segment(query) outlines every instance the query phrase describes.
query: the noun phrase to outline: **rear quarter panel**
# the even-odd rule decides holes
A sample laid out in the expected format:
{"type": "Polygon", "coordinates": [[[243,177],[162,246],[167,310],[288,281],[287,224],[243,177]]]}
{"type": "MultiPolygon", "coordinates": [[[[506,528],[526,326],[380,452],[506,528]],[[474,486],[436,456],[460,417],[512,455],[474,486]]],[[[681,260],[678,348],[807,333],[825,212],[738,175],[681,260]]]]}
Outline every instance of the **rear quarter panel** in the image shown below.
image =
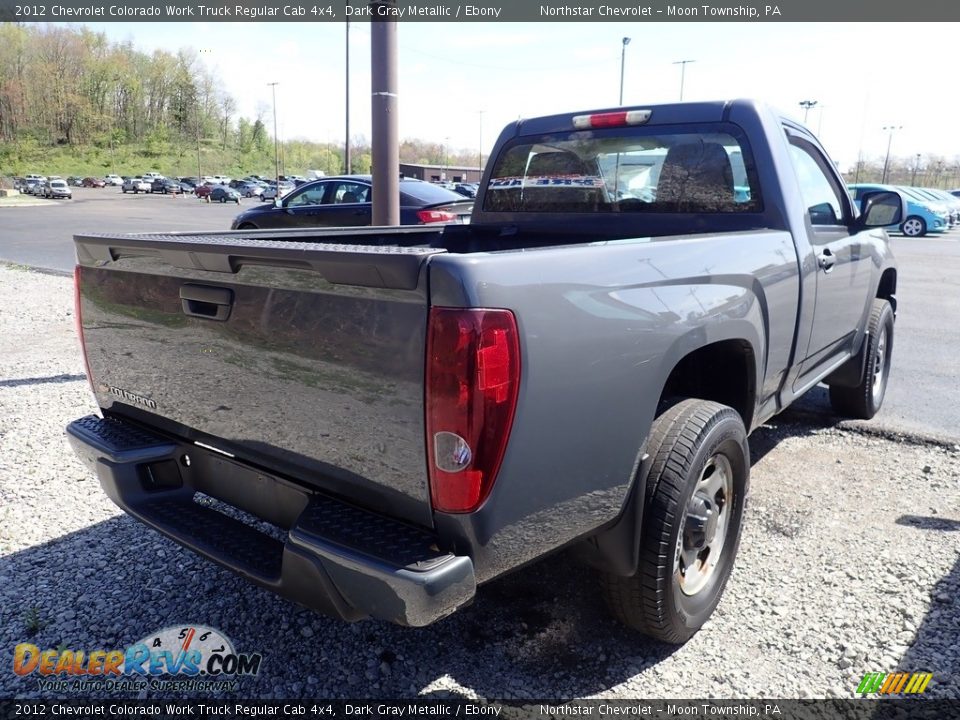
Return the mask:
{"type": "Polygon", "coordinates": [[[436,255],[429,261],[431,305],[510,308],[516,315],[521,338],[521,385],[518,406],[506,454],[492,493],[479,511],[469,515],[436,515],[437,527],[470,548],[481,582],[586,535],[614,520],[621,510],[644,451],[644,444],[665,382],[676,363],[690,351],[720,340],[742,339],[751,343],[756,361],[756,388],[776,386],[788,367],[793,340],[799,283],[795,250],[789,232],[758,231],[749,233],[621,240],[583,245],[467,255],[436,255]]]}

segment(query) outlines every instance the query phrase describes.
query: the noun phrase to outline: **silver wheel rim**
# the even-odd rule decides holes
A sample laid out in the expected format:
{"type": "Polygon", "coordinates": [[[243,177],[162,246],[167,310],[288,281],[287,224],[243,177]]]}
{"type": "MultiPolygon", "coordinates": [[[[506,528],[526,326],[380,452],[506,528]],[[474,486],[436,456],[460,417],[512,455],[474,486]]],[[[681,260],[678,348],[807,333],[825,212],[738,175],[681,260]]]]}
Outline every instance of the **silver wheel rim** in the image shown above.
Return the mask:
{"type": "Polygon", "coordinates": [[[904,234],[911,236],[915,236],[920,234],[921,229],[921,225],[919,220],[914,219],[910,219],[905,222],[904,227],[904,234]]]}
{"type": "Polygon", "coordinates": [[[729,459],[724,455],[719,453],[709,458],[702,469],[696,486],[685,509],[683,524],[678,534],[674,563],[674,576],[682,593],[689,596],[697,595],[707,585],[721,561],[732,511],[733,491],[733,471],[729,459]]]}
{"type": "Polygon", "coordinates": [[[877,341],[877,345],[873,364],[872,387],[872,397],[875,405],[878,405],[884,394],[887,374],[888,372],[888,337],[886,325],[880,329],[877,341]]]}

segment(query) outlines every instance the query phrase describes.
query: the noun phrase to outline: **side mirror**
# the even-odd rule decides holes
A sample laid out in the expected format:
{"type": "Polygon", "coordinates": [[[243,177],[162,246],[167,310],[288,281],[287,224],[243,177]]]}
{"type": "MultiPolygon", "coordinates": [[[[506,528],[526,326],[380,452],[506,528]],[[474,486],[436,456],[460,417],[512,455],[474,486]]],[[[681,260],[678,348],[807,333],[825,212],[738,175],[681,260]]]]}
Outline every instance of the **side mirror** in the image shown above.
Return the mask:
{"type": "Polygon", "coordinates": [[[876,191],[864,194],[861,200],[861,214],[859,220],[860,226],[866,228],[899,225],[905,216],[905,202],[900,193],[893,191],[876,191]]]}

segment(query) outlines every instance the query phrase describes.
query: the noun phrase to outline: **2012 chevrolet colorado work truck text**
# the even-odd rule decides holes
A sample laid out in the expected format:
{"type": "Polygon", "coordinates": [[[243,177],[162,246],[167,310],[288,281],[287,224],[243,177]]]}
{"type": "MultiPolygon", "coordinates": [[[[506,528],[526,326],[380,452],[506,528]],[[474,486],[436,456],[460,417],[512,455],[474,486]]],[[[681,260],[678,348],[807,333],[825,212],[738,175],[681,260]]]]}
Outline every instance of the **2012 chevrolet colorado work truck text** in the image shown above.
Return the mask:
{"type": "Polygon", "coordinates": [[[897,272],[883,227],[899,223],[904,210],[898,193],[870,193],[855,208],[833,163],[810,132],[759,102],[740,100],[594,111],[517,121],[503,130],[489,161],[469,226],[77,235],[77,319],[90,381],[102,413],[69,424],[69,439],[115,503],[145,524],[266,588],[346,621],[371,616],[411,626],[425,625],[472,601],[478,584],[567,546],[601,571],[598,586],[621,621],[667,642],[683,642],[702,626],[720,599],[737,551],[749,476],[748,433],[822,380],[836,411],[871,418],[883,401],[892,350],[897,272]]]}

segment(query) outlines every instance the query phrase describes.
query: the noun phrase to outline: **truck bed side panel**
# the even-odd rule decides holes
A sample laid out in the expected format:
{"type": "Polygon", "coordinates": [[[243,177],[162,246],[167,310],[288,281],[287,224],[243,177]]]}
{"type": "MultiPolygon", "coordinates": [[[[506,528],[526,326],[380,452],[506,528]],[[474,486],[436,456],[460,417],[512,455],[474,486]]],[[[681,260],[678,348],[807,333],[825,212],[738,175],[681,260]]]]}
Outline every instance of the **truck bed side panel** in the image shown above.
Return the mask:
{"type": "Polygon", "coordinates": [[[633,479],[664,383],[676,362],[691,351],[722,339],[747,340],[755,351],[757,389],[767,386],[772,394],[788,366],[796,314],[798,279],[793,240],[787,232],[763,232],[645,239],[464,256],[444,255],[430,258],[431,303],[514,309],[521,336],[522,378],[518,407],[504,461],[492,493],[480,511],[468,516],[437,515],[437,528],[460,535],[478,550],[475,559],[479,581],[488,578],[591,532],[618,517],[633,479]]]}

